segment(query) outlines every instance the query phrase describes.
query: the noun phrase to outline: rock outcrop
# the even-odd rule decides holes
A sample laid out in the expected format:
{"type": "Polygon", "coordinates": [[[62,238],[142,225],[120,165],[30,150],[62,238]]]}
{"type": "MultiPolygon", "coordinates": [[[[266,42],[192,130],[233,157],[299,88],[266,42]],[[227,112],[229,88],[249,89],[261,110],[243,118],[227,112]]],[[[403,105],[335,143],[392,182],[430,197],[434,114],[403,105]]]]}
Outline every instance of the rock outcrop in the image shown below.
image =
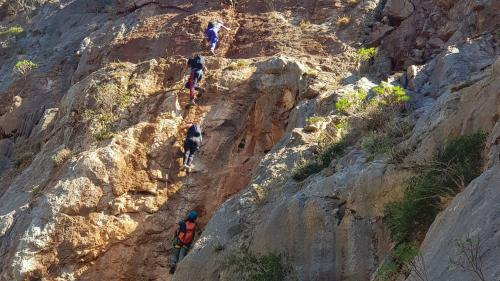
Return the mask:
{"type": "MultiPolygon", "coordinates": [[[[431,280],[472,280],[474,273],[445,269],[449,257],[462,258],[453,243],[471,237],[480,239],[482,271],[487,280],[498,280],[500,273],[498,262],[498,204],[500,111],[498,1],[387,0],[347,1],[172,1],[75,1],[16,1],[32,5],[14,9],[10,1],[0,1],[0,32],[18,24],[25,29],[19,34],[0,34],[0,241],[0,280],[237,280],[240,276],[227,263],[234,253],[280,254],[285,258],[289,280],[372,280],[394,246],[383,222],[385,205],[400,199],[415,166],[424,165],[450,139],[480,131],[487,133],[483,173],[453,199],[430,227],[420,250],[431,280]],[[222,31],[216,56],[207,56],[203,90],[196,106],[188,107],[183,68],[187,57],[207,52],[203,31],[209,20],[221,20],[232,30],[222,31]],[[188,256],[180,263],[174,276],[169,274],[170,241],[179,220],[191,209],[199,211],[202,233],[188,256]],[[368,105],[378,101],[373,88],[382,81],[405,87],[411,100],[389,112],[364,112],[368,105]],[[398,120],[410,125],[387,153],[369,153],[362,140],[398,120]],[[191,122],[202,125],[204,140],[191,173],[180,171],[184,135],[191,122]],[[292,173],[305,162],[317,159],[328,143],[342,141],[342,152],[331,153],[320,167],[298,181],[292,173]],[[39,65],[21,78],[12,70],[16,62],[26,59],[39,65]],[[379,47],[376,57],[365,58],[355,51],[362,46],[379,47]],[[344,111],[335,104],[343,99],[353,108],[344,111]]],[[[402,274],[398,280],[416,281],[415,276],[402,274]]]]}

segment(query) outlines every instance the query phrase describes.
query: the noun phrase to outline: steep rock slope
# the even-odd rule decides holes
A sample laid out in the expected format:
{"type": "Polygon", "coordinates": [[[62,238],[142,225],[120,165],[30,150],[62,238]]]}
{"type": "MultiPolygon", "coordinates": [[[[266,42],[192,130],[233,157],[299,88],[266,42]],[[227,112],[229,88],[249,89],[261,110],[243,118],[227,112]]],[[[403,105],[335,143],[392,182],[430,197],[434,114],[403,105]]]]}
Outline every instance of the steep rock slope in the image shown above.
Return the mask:
{"type": "Polygon", "coordinates": [[[482,233],[481,238],[484,242],[484,271],[486,280],[497,280],[500,268],[496,263],[499,243],[496,238],[498,215],[492,198],[485,195],[497,193],[499,185],[496,176],[498,157],[496,128],[498,123],[500,89],[498,83],[497,64],[492,66],[498,56],[498,34],[492,33],[491,27],[500,24],[493,11],[498,10],[498,3],[487,1],[480,4],[461,1],[446,4],[430,1],[420,7],[416,1],[408,16],[406,1],[388,1],[380,14],[381,22],[374,25],[369,42],[380,45],[380,50],[392,58],[395,67],[408,67],[408,72],[395,78],[410,88],[412,116],[417,121],[411,137],[401,145],[412,147],[402,164],[394,165],[386,158],[373,160],[356,145],[345,156],[333,162],[328,168],[300,183],[291,179],[290,171],[308,150],[315,143],[303,135],[302,129],[307,127],[304,121],[307,117],[318,115],[331,120],[339,119],[336,111],[325,113],[323,109],[330,96],[342,95],[354,88],[363,88],[364,81],[333,92],[325,92],[316,100],[302,101],[294,110],[285,136],[260,164],[256,175],[247,189],[224,204],[208,224],[203,236],[196,245],[192,253],[180,266],[174,280],[233,280],[237,278],[227,261],[240,251],[259,254],[282,253],[293,268],[290,275],[300,280],[370,280],[392,246],[389,237],[382,224],[382,211],[385,204],[401,197],[405,181],[413,174],[408,167],[431,160],[433,154],[449,140],[461,135],[482,131],[489,134],[484,160],[490,163],[481,177],[453,202],[431,228],[422,247],[422,253],[427,267],[429,280],[471,280],[473,273],[464,274],[460,269],[455,269],[452,276],[447,272],[448,258],[456,249],[451,244],[471,233],[482,233]],[[453,27],[454,36],[436,40],[415,37],[419,34],[431,37],[438,36],[445,27],[453,27]],[[489,222],[478,229],[478,217],[484,217],[489,222]],[[462,220],[464,227],[456,226],[458,216],[462,220]],[[384,32],[379,32],[382,24],[389,26],[384,32]],[[463,18],[460,24],[454,24],[453,19],[463,18]],[[487,194],[471,195],[481,189],[487,194]],[[472,204],[483,206],[476,212],[472,204]],[[425,62],[422,66],[410,64],[425,62]],[[445,26],[436,22],[446,22],[445,26]]]}
{"type": "MultiPolygon", "coordinates": [[[[170,5],[124,1],[113,3],[75,1],[44,4],[34,11],[32,28],[27,28],[21,38],[10,38],[3,57],[5,77],[12,77],[3,81],[1,128],[2,132],[2,175],[0,224],[1,280],[98,280],[125,280],[168,279],[168,244],[176,222],[189,209],[196,209],[202,214],[200,224],[204,224],[224,200],[247,185],[254,167],[284,134],[290,110],[306,95],[316,95],[319,85],[309,76],[315,76],[310,68],[286,59],[226,60],[222,58],[208,59],[207,91],[197,107],[184,110],[178,105],[186,103],[181,74],[184,58],[202,50],[201,38],[202,28],[210,18],[220,17],[239,34],[243,44],[245,32],[258,32],[250,37],[264,38],[269,28],[239,27],[239,20],[260,20],[267,23],[268,15],[259,15],[257,7],[247,7],[248,14],[222,9],[221,5],[179,1],[170,5]],[[197,159],[195,171],[190,176],[178,172],[183,134],[190,122],[200,122],[204,128],[205,140],[203,148],[197,159]],[[41,65],[23,79],[14,78],[11,70],[14,63],[25,57],[41,65]],[[22,48],[27,56],[15,57],[16,48],[22,48]],[[73,29],[81,23],[89,28],[73,29]],[[74,14],[85,13],[83,18],[74,14]]],[[[258,48],[242,48],[241,57],[280,53],[266,44],[258,48]]],[[[304,30],[280,16],[268,26],[280,25],[314,37],[317,30],[304,30]]],[[[303,48],[309,43],[291,38],[290,53],[309,55],[303,48]]],[[[234,33],[229,33],[221,46],[221,51],[236,55],[237,49],[228,50],[234,33]]],[[[19,17],[4,17],[6,25],[27,24],[19,17]]],[[[336,38],[335,45],[315,42],[316,46],[338,53],[336,38]]],[[[269,42],[281,40],[282,32],[268,38],[269,42]]],[[[338,75],[343,64],[329,76],[338,75]]],[[[321,36],[330,37],[325,29],[321,36]]]]}
{"type": "MultiPolygon", "coordinates": [[[[284,254],[293,268],[290,277],[305,280],[369,280],[393,245],[382,223],[383,206],[402,197],[404,181],[414,172],[407,167],[415,161],[421,163],[450,138],[480,130],[491,132],[498,121],[498,67],[491,67],[498,54],[498,35],[493,27],[498,26],[498,4],[494,1],[314,1],[240,1],[234,9],[217,2],[179,1],[42,1],[28,22],[21,16],[6,16],[6,3],[1,3],[2,26],[25,25],[26,31],[21,37],[9,36],[2,45],[0,94],[0,280],[169,280],[168,267],[170,239],[178,220],[191,208],[201,212],[200,225],[208,224],[191,254],[180,264],[174,280],[236,280],[234,274],[225,265],[232,251],[248,251],[260,254],[275,252],[284,254]],[[309,126],[306,117],[323,116],[319,132],[336,124],[343,114],[334,109],[335,101],[356,89],[369,90],[394,70],[409,70],[388,78],[408,87],[416,126],[405,142],[414,149],[400,164],[389,163],[386,157],[371,158],[356,141],[366,132],[358,128],[344,156],[334,160],[327,168],[299,183],[291,179],[290,172],[303,158],[314,157],[319,133],[311,134],[302,129],[309,126]],[[181,71],[186,57],[206,50],[202,28],[212,19],[221,19],[233,30],[223,33],[217,57],[209,58],[204,94],[197,107],[183,108],[186,98],[181,71]],[[205,141],[190,175],[179,171],[183,135],[190,122],[202,123],[205,141]],[[359,61],[353,50],[363,43],[379,46],[379,56],[359,67],[373,77],[373,84],[354,70],[359,61]],[[27,58],[41,65],[26,78],[16,79],[11,70],[16,61],[27,58]],[[347,16],[347,25],[338,20],[347,16]]],[[[451,223],[432,227],[422,249],[425,259],[445,262],[445,251],[431,252],[443,245],[438,238],[450,232],[451,223]]],[[[487,149],[490,170],[470,186],[496,188],[497,134],[490,133],[487,149]]],[[[487,277],[498,275],[494,255],[488,256],[487,277]]],[[[494,246],[495,212],[484,239],[494,246]]],[[[362,127],[364,116],[353,116],[351,127],[362,127]]],[[[442,267],[431,268],[431,276],[444,276],[442,267]]],[[[453,212],[444,212],[444,221],[453,221],[453,212]]],[[[469,199],[465,194],[455,200],[469,199]]]]}

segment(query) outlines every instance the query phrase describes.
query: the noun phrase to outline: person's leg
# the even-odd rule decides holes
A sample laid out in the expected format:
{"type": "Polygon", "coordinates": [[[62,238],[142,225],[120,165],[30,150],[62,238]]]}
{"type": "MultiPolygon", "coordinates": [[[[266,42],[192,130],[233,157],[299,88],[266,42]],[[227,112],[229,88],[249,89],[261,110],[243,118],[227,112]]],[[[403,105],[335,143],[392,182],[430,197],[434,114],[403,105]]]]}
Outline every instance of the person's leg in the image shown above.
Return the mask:
{"type": "Polygon", "coordinates": [[[171,267],[175,267],[177,263],[180,259],[180,250],[183,248],[179,248],[175,246],[174,245],[173,252],[171,258],[171,267]]]}
{"type": "Polygon", "coordinates": [[[183,259],[187,253],[187,248],[183,246],[183,247],[180,248],[179,257],[178,262],[179,260],[179,262],[183,260],[183,259]]]}
{"type": "Polygon", "coordinates": [[[196,97],[201,97],[202,95],[202,88],[199,87],[199,84],[203,77],[203,72],[202,70],[198,70],[195,76],[194,81],[194,88],[196,91],[196,97]]]}
{"type": "Polygon", "coordinates": [[[191,102],[194,101],[195,95],[195,88],[194,83],[191,83],[189,90],[189,97],[191,102]]]}
{"type": "Polygon", "coordinates": [[[213,54],[215,51],[216,45],[218,41],[218,37],[217,36],[213,36],[210,41],[210,50],[213,54]]]}
{"type": "Polygon", "coordinates": [[[199,75],[197,74],[195,74],[193,78],[192,85],[192,95],[191,100],[194,100],[196,92],[194,91],[196,90],[200,87],[198,87],[199,75]]]}
{"type": "Polygon", "coordinates": [[[190,164],[188,164],[192,159],[192,155],[191,151],[189,147],[185,146],[184,150],[184,154],[183,165],[185,166],[190,164]]]}
{"type": "Polygon", "coordinates": [[[194,154],[197,150],[197,148],[193,146],[192,145],[189,149],[190,153],[187,160],[187,166],[191,166],[191,162],[193,161],[194,154]]]}
{"type": "Polygon", "coordinates": [[[187,84],[189,89],[189,94],[190,100],[191,102],[194,98],[194,91],[195,86],[194,84],[195,72],[193,69],[190,74],[189,79],[187,84]]]}

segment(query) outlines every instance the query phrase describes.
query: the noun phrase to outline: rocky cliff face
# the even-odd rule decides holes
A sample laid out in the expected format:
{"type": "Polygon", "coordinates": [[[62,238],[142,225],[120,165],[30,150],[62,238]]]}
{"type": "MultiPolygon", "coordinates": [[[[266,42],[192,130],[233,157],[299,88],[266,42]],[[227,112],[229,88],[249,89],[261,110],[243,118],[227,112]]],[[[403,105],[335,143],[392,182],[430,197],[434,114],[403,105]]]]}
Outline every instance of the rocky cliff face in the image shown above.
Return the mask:
{"type": "MultiPolygon", "coordinates": [[[[429,280],[473,280],[474,272],[448,268],[449,256],[460,256],[450,242],[481,233],[481,267],[484,280],[499,281],[498,249],[499,135],[500,94],[498,48],[499,4],[495,1],[388,0],[336,1],[241,1],[237,2],[171,1],[40,1],[25,11],[9,1],[0,2],[1,27],[23,26],[24,33],[1,33],[0,134],[0,280],[239,280],[238,272],[227,263],[235,253],[282,254],[286,259],[289,280],[371,280],[394,246],[389,233],[383,223],[384,206],[403,197],[406,181],[451,139],[480,131],[487,133],[482,174],[446,205],[422,240],[421,254],[429,280]],[[187,57],[206,51],[202,28],[212,19],[222,20],[232,31],[223,32],[217,56],[208,57],[203,96],[195,107],[185,108],[187,97],[181,69],[187,57]],[[358,108],[342,111],[335,103],[356,93],[366,92],[366,100],[376,100],[372,88],[382,80],[405,87],[410,100],[380,123],[372,123],[378,113],[369,114],[358,108]],[[201,236],[174,276],[168,273],[170,241],[178,220],[191,208],[200,211],[201,236]],[[411,124],[393,145],[395,153],[370,153],[363,143],[375,125],[382,127],[397,120],[411,124]],[[205,139],[191,174],[179,171],[184,133],[191,122],[201,123],[205,139]],[[328,142],[341,140],[343,150],[310,176],[294,180],[292,172],[306,159],[315,159],[328,142]],[[13,70],[15,63],[25,59],[38,63],[38,67],[20,78],[13,70]],[[356,50],[363,46],[378,46],[378,55],[365,60],[356,50]]],[[[413,273],[402,273],[398,280],[421,280],[413,273]]]]}

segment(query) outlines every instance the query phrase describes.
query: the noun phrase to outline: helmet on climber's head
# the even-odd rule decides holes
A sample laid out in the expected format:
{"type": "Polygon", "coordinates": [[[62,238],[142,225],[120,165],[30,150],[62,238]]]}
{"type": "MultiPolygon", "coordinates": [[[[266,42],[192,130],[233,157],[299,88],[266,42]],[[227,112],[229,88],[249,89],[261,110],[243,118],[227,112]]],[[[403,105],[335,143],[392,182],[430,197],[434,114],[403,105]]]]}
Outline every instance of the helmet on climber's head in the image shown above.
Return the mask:
{"type": "Polygon", "coordinates": [[[198,215],[198,212],[197,212],[193,210],[189,212],[187,218],[189,221],[193,222],[197,219],[198,215]]]}

